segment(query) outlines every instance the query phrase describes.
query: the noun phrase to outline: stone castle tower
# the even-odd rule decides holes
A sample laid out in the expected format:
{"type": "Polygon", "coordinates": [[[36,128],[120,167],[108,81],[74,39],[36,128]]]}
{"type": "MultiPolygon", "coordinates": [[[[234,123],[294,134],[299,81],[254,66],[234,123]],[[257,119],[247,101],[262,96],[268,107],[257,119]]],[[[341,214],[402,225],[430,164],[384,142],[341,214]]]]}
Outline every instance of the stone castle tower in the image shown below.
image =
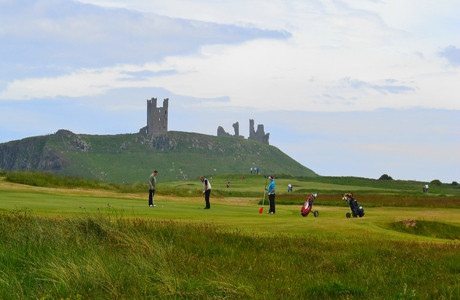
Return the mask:
{"type": "Polygon", "coordinates": [[[168,106],[169,98],[164,99],[163,103],[163,107],[157,107],[157,98],[152,98],[149,100],[147,100],[147,126],[141,129],[140,132],[146,135],[153,136],[158,136],[166,134],[168,131],[168,106]]]}

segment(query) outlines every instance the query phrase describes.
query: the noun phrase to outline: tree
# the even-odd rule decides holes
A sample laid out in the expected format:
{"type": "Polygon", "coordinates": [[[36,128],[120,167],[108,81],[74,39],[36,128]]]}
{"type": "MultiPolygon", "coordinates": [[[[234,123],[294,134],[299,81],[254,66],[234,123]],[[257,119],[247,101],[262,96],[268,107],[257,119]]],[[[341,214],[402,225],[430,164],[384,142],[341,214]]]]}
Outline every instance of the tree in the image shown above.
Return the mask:
{"type": "Polygon", "coordinates": [[[440,180],[436,179],[434,181],[433,179],[430,183],[430,185],[441,186],[442,184],[442,182],[440,180]]]}
{"type": "Polygon", "coordinates": [[[394,179],[390,176],[386,174],[384,174],[378,179],[381,180],[392,180],[394,179]]]}

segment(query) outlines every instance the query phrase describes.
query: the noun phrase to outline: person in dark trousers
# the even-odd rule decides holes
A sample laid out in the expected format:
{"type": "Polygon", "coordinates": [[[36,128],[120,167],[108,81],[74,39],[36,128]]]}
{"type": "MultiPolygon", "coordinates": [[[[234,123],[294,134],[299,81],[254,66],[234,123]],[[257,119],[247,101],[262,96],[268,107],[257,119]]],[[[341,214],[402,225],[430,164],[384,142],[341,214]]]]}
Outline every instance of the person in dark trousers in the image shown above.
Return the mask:
{"type": "Polygon", "coordinates": [[[156,206],[154,203],[154,195],[156,187],[156,176],[158,173],[158,171],[156,170],[150,175],[149,182],[149,207],[154,207],[156,206]]]}
{"type": "Polygon", "coordinates": [[[269,176],[270,183],[266,189],[268,194],[270,207],[268,212],[266,213],[269,214],[275,214],[275,191],[276,187],[275,182],[272,176],[269,176]]]}
{"type": "Polygon", "coordinates": [[[205,198],[206,205],[204,209],[210,209],[210,202],[211,186],[210,182],[205,178],[202,176],[201,175],[200,179],[202,183],[203,187],[203,194],[205,198]]]}

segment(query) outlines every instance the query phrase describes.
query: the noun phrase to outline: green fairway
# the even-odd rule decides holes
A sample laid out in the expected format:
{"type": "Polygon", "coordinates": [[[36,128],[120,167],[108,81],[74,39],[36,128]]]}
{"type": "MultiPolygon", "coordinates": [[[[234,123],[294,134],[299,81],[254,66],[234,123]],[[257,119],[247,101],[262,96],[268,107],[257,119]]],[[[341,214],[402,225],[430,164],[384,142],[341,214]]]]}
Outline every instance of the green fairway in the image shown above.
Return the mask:
{"type": "MultiPolygon", "coordinates": [[[[73,190],[7,185],[3,180],[0,186],[0,211],[27,210],[33,214],[45,216],[60,216],[95,215],[100,214],[111,217],[116,217],[179,220],[190,222],[207,223],[216,225],[227,230],[240,230],[247,233],[275,234],[324,238],[329,237],[343,238],[364,236],[379,238],[384,237],[394,239],[437,240],[433,238],[407,234],[387,229],[389,223],[402,222],[407,219],[420,220],[427,220],[460,226],[460,210],[440,207],[366,207],[366,194],[359,202],[365,209],[365,217],[347,219],[345,215],[350,211],[348,206],[313,205],[313,210],[319,211],[319,217],[315,218],[312,213],[307,217],[300,216],[300,207],[304,200],[304,195],[290,195],[300,204],[296,205],[276,204],[276,215],[267,215],[268,207],[268,199],[265,200],[263,214],[259,214],[260,204],[256,204],[260,198],[222,197],[211,197],[212,210],[204,210],[204,200],[200,197],[181,197],[162,195],[156,196],[155,208],[148,207],[146,193],[123,194],[93,190],[73,190]]],[[[240,191],[253,189],[240,183],[240,191]]],[[[324,198],[333,198],[334,195],[325,195],[324,198]]],[[[315,183],[314,188],[321,187],[321,184],[315,183]]],[[[321,194],[316,202],[321,203],[321,194]]],[[[233,191],[239,188],[232,186],[233,191]]],[[[337,195],[337,201],[341,201],[337,195]]]]}

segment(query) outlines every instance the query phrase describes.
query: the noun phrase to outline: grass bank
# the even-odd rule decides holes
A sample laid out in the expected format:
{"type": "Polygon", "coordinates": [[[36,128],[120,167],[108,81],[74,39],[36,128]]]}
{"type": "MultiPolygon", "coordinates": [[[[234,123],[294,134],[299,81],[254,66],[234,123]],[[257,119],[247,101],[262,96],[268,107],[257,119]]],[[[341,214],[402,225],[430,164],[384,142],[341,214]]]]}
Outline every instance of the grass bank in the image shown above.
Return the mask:
{"type": "Polygon", "coordinates": [[[0,214],[0,298],[5,299],[252,299],[460,299],[460,243],[413,242],[389,240],[375,236],[354,237],[347,240],[315,237],[292,237],[274,234],[270,236],[240,234],[238,230],[229,232],[207,223],[195,223],[145,219],[129,219],[112,214],[83,215],[72,217],[38,217],[25,210],[0,214]]]}

